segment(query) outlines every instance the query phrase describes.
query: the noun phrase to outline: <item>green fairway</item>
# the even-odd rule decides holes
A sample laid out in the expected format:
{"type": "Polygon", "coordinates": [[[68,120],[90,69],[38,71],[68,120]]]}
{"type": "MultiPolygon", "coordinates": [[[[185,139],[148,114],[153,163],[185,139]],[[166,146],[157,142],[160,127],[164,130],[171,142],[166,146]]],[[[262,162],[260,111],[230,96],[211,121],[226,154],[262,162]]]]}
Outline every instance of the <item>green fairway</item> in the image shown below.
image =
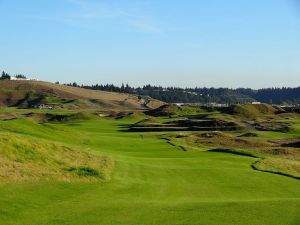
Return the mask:
{"type": "Polygon", "coordinates": [[[56,181],[31,182],[2,184],[0,188],[0,224],[7,225],[106,225],[119,224],[142,225],[271,225],[300,225],[300,181],[289,177],[253,170],[250,166],[258,159],[246,156],[242,156],[219,152],[184,152],[169,144],[155,133],[146,133],[124,132],[122,125],[133,123],[135,119],[112,120],[104,119],[80,121],[76,120],[64,123],[38,124],[33,121],[22,119],[16,119],[7,121],[0,121],[1,131],[18,133],[23,137],[34,137],[40,140],[49,140],[59,144],[64,144],[109,157],[114,160],[114,168],[112,177],[110,181],[81,182],[73,182],[69,183],[56,181]]]}

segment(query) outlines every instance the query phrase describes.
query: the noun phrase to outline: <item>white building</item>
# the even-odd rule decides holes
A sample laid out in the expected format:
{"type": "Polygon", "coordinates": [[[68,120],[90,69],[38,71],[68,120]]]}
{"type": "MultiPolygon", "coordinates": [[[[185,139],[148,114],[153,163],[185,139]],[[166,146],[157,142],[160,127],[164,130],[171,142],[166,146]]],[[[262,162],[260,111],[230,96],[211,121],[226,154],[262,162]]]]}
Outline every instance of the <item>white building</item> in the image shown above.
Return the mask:
{"type": "Polygon", "coordinates": [[[38,79],[32,78],[33,79],[26,78],[22,78],[14,76],[12,76],[11,75],[10,80],[26,80],[30,81],[28,80],[34,81],[38,81],[38,79]]]}
{"type": "Polygon", "coordinates": [[[10,79],[11,80],[30,80],[26,78],[20,78],[15,76],[11,76],[10,79]]]}

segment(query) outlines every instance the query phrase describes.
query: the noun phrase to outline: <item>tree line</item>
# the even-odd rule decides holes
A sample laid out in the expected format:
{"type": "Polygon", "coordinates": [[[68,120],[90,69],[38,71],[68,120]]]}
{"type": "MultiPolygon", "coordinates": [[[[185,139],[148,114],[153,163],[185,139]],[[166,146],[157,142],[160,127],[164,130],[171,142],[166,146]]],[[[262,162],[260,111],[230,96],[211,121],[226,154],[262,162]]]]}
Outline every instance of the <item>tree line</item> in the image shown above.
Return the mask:
{"type": "MultiPolygon", "coordinates": [[[[10,80],[12,76],[4,71],[1,73],[0,81],[1,80],[10,80]]],[[[26,76],[21,74],[16,74],[18,75],[14,75],[14,77],[21,79],[26,79],[26,76]]]]}
{"type": "Polygon", "coordinates": [[[111,84],[79,85],[75,82],[64,85],[79,87],[88,89],[124,93],[148,96],[169,103],[200,103],[205,104],[214,102],[215,103],[227,104],[248,103],[256,101],[274,104],[300,104],[300,87],[292,88],[288,87],[276,88],[267,88],[255,90],[256,89],[244,88],[233,89],[227,88],[202,88],[198,87],[194,88],[165,87],[160,86],[146,85],[142,87],[133,87],[127,84],[125,85],[118,86],[111,84]]]}

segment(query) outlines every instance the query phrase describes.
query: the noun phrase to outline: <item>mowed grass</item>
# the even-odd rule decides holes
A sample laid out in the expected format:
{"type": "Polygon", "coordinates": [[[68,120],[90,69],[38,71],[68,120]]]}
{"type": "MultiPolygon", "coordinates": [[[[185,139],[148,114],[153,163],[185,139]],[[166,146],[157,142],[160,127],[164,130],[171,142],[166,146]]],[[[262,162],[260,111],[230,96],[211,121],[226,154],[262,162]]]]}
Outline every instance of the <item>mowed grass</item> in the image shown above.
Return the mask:
{"type": "Polygon", "coordinates": [[[234,225],[296,225],[300,224],[300,181],[289,177],[254,170],[250,167],[257,159],[249,157],[217,152],[184,152],[169,144],[164,140],[157,138],[157,133],[134,133],[122,131],[122,125],[133,123],[135,119],[121,120],[103,120],[74,121],[65,123],[39,124],[23,119],[8,121],[0,121],[1,130],[8,132],[15,132],[25,136],[49,140],[90,151],[94,154],[106,155],[115,160],[115,164],[112,178],[109,182],[71,183],[54,181],[48,182],[16,183],[4,184],[0,186],[0,224],[15,225],[29,225],[33,224],[44,225],[54,224],[61,225],[127,224],[142,225],[234,225]]]}

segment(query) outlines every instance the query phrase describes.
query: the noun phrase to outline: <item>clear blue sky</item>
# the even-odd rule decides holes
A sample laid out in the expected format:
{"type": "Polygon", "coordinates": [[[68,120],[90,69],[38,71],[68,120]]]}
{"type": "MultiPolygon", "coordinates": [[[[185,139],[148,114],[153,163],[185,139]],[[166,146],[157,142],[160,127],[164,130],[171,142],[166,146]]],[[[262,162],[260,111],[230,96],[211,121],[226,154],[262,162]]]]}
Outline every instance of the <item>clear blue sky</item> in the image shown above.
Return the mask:
{"type": "Polygon", "coordinates": [[[150,83],[164,86],[251,87],[256,88],[278,86],[300,86],[300,4],[298,0],[160,0],[6,0],[0,0],[0,69],[13,74],[18,73],[28,74],[42,80],[68,82],[74,81],[87,84],[96,83],[128,83],[136,86],[150,83]]]}

